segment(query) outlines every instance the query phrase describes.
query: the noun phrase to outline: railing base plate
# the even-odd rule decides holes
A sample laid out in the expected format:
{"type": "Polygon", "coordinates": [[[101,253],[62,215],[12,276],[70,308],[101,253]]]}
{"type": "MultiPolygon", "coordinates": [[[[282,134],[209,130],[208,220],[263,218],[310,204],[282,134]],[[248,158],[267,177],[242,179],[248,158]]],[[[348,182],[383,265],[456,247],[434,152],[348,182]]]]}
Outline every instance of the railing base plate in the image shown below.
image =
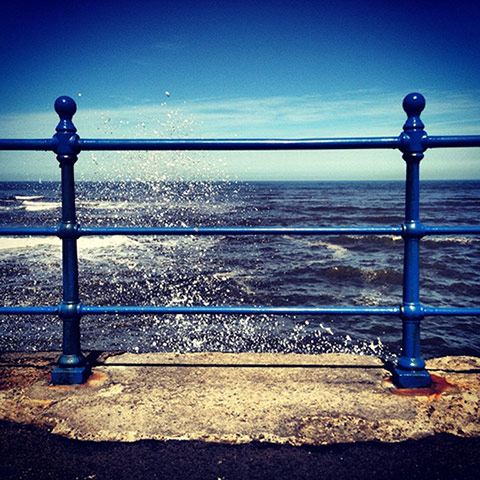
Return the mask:
{"type": "Polygon", "coordinates": [[[51,380],[53,385],[73,385],[85,383],[91,373],[91,367],[88,365],[84,365],[79,367],[64,367],[58,366],[53,369],[51,373],[51,380]]]}
{"type": "Polygon", "coordinates": [[[392,370],[392,380],[394,384],[397,388],[426,388],[430,387],[432,381],[429,373],[425,370],[406,370],[395,367],[392,370]]]}

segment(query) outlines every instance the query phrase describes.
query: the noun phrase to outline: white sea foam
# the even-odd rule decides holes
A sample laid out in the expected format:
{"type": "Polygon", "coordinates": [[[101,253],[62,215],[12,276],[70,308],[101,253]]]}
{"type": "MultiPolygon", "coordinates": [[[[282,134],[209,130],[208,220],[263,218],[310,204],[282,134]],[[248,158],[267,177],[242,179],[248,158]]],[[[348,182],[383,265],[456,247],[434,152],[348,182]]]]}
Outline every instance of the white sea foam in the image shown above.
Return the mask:
{"type": "Polygon", "coordinates": [[[40,202],[34,201],[26,200],[23,202],[23,206],[24,206],[26,211],[39,211],[52,210],[56,208],[59,208],[61,204],[58,202],[40,202]]]}
{"type": "Polygon", "coordinates": [[[348,249],[336,244],[326,242],[322,240],[309,240],[308,243],[311,246],[322,246],[331,251],[334,257],[338,258],[342,258],[346,257],[349,253],[348,249]]]}
{"type": "Polygon", "coordinates": [[[60,238],[52,237],[27,237],[23,238],[13,237],[0,237],[0,251],[15,251],[21,249],[34,249],[40,247],[53,247],[57,248],[61,246],[60,238]]]}
{"type": "Polygon", "coordinates": [[[21,207],[15,206],[0,206],[0,211],[12,211],[20,208],[21,207]]]}
{"type": "MultiPolygon", "coordinates": [[[[41,247],[53,248],[60,251],[61,241],[58,237],[26,237],[22,238],[14,237],[0,237],[0,251],[16,251],[20,249],[34,249],[41,247]]],[[[80,254],[94,251],[103,252],[104,250],[115,249],[131,245],[137,245],[136,241],[127,237],[121,236],[112,236],[108,237],[84,237],[78,240],[78,250],[80,254]]]]}
{"type": "Polygon", "coordinates": [[[78,252],[80,263],[82,259],[84,259],[92,261],[101,260],[108,258],[111,263],[122,263],[127,255],[129,258],[133,249],[137,250],[141,248],[141,244],[132,238],[124,236],[101,236],[99,237],[83,237],[78,240],[78,252]]]}
{"type": "Polygon", "coordinates": [[[379,239],[381,238],[385,240],[391,241],[392,243],[399,242],[403,242],[403,240],[401,236],[389,235],[374,236],[370,235],[348,235],[345,237],[352,239],[361,240],[365,240],[367,241],[373,239],[379,239]]]}
{"type": "Polygon", "coordinates": [[[120,211],[127,210],[129,206],[129,202],[125,201],[121,202],[111,201],[79,201],[78,206],[86,207],[91,209],[104,210],[114,211],[118,212],[120,211]]]}
{"type": "Polygon", "coordinates": [[[21,195],[16,195],[13,197],[17,200],[35,200],[43,198],[43,196],[41,195],[33,195],[29,196],[21,195]]]}
{"type": "Polygon", "coordinates": [[[213,277],[218,279],[222,281],[233,278],[237,278],[240,276],[244,277],[246,275],[246,271],[244,270],[239,270],[226,271],[214,273],[213,277]]]}
{"type": "MultiPolygon", "coordinates": [[[[446,242],[464,244],[474,243],[480,241],[480,239],[473,237],[468,236],[466,237],[459,237],[444,235],[428,235],[423,238],[423,241],[442,242],[446,242]]],[[[381,238],[387,239],[395,243],[398,242],[403,242],[402,236],[385,235],[381,238]]],[[[355,238],[361,240],[365,239],[367,240],[373,237],[365,235],[360,235],[355,237],[349,235],[348,238],[355,238]]]]}
{"type": "Polygon", "coordinates": [[[95,237],[93,236],[83,237],[78,240],[78,250],[84,250],[117,248],[120,246],[138,244],[135,240],[129,237],[123,236],[118,236],[103,236],[95,237]]]}
{"type": "Polygon", "coordinates": [[[463,244],[468,244],[480,242],[480,238],[470,237],[456,237],[440,236],[436,237],[432,236],[425,237],[425,241],[426,240],[434,242],[450,243],[463,244]]]}
{"type": "Polygon", "coordinates": [[[326,332],[330,335],[334,335],[334,334],[333,330],[329,327],[325,327],[321,322],[319,325],[322,330],[326,332]]]}
{"type": "Polygon", "coordinates": [[[254,295],[254,291],[251,288],[248,282],[253,278],[252,275],[248,275],[246,271],[238,269],[240,270],[217,272],[213,274],[213,278],[222,281],[226,281],[232,278],[237,284],[237,285],[241,286],[246,293],[250,295],[254,295]]]}

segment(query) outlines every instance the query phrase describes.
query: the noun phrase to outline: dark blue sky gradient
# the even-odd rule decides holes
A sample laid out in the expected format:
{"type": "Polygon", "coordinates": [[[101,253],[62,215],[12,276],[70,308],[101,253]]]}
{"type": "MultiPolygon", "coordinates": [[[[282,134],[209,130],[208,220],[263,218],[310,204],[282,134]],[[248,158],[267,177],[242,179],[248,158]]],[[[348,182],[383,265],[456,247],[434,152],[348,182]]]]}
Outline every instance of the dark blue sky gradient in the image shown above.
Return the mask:
{"type": "Polygon", "coordinates": [[[123,1],[42,2],[20,1],[2,3],[0,32],[2,72],[0,94],[0,111],[42,110],[59,95],[82,93],[84,106],[115,106],[158,102],[166,89],[181,100],[214,97],[260,97],[280,95],[298,95],[369,89],[413,91],[424,88],[451,89],[478,88],[480,71],[479,34],[480,5],[476,2],[462,2],[314,1],[241,2],[123,1]]]}

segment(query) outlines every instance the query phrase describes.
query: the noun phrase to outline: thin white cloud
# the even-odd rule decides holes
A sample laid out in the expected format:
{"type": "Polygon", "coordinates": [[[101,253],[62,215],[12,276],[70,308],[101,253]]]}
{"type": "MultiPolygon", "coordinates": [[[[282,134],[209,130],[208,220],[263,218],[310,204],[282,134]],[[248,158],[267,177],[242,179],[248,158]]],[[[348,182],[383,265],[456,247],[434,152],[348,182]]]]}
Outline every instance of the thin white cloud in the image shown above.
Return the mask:
{"type": "MultiPolygon", "coordinates": [[[[405,92],[384,92],[365,90],[332,95],[281,96],[258,98],[207,98],[185,101],[166,99],[161,103],[110,109],[85,109],[80,105],[73,120],[82,138],[292,138],[379,136],[395,136],[400,133],[406,117],[401,106],[405,92]]],[[[226,162],[225,172],[233,178],[246,179],[309,179],[402,178],[404,165],[398,152],[351,151],[347,152],[323,152],[281,153],[259,152],[249,153],[221,152],[202,157],[202,169],[212,160],[216,162],[219,158],[226,162]]],[[[427,100],[427,106],[422,116],[429,135],[479,134],[480,104],[480,91],[449,92],[429,90],[423,92],[427,100]]],[[[479,149],[452,150],[445,149],[428,152],[422,167],[423,178],[480,178],[479,149]],[[461,162],[452,162],[452,158],[461,158],[461,162]]],[[[58,119],[55,112],[0,115],[0,138],[48,138],[54,134],[58,119]]],[[[181,175],[196,176],[190,165],[196,154],[192,152],[181,161],[175,160],[181,175]]],[[[41,169],[28,160],[26,164],[42,173],[41,169]]],[[[82,157],[82,164],[86,165],[88,160],[86,152],[82,157]]],[[[161,160],[167,165],[169,157],[163,155],[161,160]]],[[[116,156],[115,161],[121,165],[122,157],[116,156]]],[[[155,160],[151,156],[153,176],[155,160]]],[[[98,166],[92,161],[92,172],[98,166]]],[[[52,172],[57,163],[51,162],[52,172]]],[[[58,173],[56,168],[53,179],[58,173]]]]}
{"type": "MultiPolygon", "coordinates": [[[[87,137],[117,134],[123,138],[129,131],[132,137],[146,136],[165,137],[184,134],[190,137],[212,136],[217,138],[234,136],[255,137],[326,137],[395,135],[399,133],[406,118],[401,106],[403,94],[371,91],[360,91],[334,95],[281,96],[258,98],[206,98],[182,102],[168,99],[160,104],[147,104],[110,109],[82,109],[80,105],[74,120],[81,136],[87,137]]],[[[480,91],[460,92],[447,92],[434,91],[426,93],[427,107],[422,115],[428,132],[434,135],[478,133],[480,116],[480,91]]],[[[55,112],[0,115],[0,131],[2,137],[29,137],[41,135],[52,136],[57,122],[55,112]]]]}

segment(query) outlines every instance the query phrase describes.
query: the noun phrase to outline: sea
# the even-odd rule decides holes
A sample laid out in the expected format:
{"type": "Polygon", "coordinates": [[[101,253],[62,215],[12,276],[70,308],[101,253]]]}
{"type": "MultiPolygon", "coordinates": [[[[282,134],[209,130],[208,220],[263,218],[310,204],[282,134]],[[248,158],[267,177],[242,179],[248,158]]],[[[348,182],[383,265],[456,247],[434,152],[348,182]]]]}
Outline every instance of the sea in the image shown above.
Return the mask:
{"type": "MultiPolygon", "coordinates": [[[[395,236],[321,236],[257,235],[253,236],[121,236],[82,237],[78,241],[80,300],[86,305],[246,305],[289,306],[396,306],[402,303],[403,240],[395,236]]],[[[366,226],[401,225],[404,215],[404,181],[347,182],[115,181],[95,182],[81,181],[76,184],[78,222],[84,226],[366,226]]],[[[402,320],[392,316],[198,315],[174,315],[84,316],[81,321],[83,350],[116,350],[136,352],[196,352],[200,351],[305,353],[346,352],[389,359],[401,352],[402,320]]],[[[480,295],[480,237],[463,235],[425,237],[421,242],[420,261],[421,302],[428,306],[445,307],[450,306],[479,307],[480,295]]],[[[57,305],[62,299],[62,259],[60,239],[53,237],[0,237],[1,305],[57,305]]],[[[56,226],[61,216],[61,188],[59,182],[0,182],[0,226],[56,226]]],[[[480,225],[480,181],[422,181],[421,186],[421,220],[428,225],[480,225]]],[[[422,355],[427,358],[449,355],[480,355],[480,317],[426,317],[421,324],[422,355]]],[[[61,349],[61,322],[54,316],[0,316],[0,349],[4,351],[40,351],[61,349]]]]}

